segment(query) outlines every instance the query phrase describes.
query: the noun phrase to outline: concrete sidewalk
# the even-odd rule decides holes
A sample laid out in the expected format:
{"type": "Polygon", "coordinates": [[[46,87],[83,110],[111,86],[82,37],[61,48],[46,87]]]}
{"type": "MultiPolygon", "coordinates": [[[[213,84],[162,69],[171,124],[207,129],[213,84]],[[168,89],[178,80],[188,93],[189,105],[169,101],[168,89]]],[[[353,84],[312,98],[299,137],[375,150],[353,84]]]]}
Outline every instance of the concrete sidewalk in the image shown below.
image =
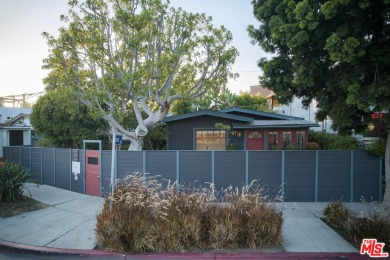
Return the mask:
{"type": "MultiPolygon", "coordinates": [[[[81,194],[45,185],[36,186],[28,183],[28,187],[34,199],[50,205],[50,207],[8,218],[0,218],[0,239],[19,244],[51,248],[78,249],[93,249],[95,245],[95,234],[96,216],[101,210],[104,199],[81,194]]],[[[284,210],[283,239],[282,246],[266,251],[270,252],[359,252],[319,219],[322,215],[323,209],[328,203],[313,203],[281,202],[276,205],[284,210]]],[[[355,212],[370,212],[374,210],[372,205],[368,203],[347,203],[345,204],[355,212]]]]}

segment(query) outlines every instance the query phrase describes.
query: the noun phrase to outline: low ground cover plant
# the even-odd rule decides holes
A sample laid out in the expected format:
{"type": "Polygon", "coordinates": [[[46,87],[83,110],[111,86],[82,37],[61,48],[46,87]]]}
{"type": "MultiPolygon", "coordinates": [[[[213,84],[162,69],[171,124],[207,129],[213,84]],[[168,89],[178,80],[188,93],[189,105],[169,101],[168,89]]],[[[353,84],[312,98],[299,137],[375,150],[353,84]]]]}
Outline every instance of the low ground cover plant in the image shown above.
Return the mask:
{"type": "Polygon", "coordinates": [[[181,186],[178,190],[176,183],[164,182],[156,177],[145,177],[137,173],[128,176],[117,183],[113,197],[106,200],[103,210],[98,216],[96,229],[97,245],[101,248],[129,253],[150,252],[182,252],[186,251],[241,248],[257,249],[276,246],[280,244],[282,239],[282,224],[283,220],[282,211],[276,209],[275,204],[266,202],[261,193],[261,189],[253,183],[247,187],[235,188],[231,187],[222,191],[221,195],[217,197],[213,186],[196,189],[181,186]]]}
{"type": "Polygon", "coordinates": [[[6,161],[4,162],[0,162],[0,202],[15,201],[20,200],[23,196],[23,190],[25,182],[31,181],[31,175],[28,169],[24,167],[20,164],[13,163],[13,162],[6,161]]]}
{"type": "Polygon", "coordinates": [[[366,215],[359,216],[353,213],[349,210],[340,202],[334,202],[327,205],[324,210],[324,214],[326,223],[337,230],[342,236],[352,244],[359,248],[363,239],[376,238],[380,242],[385,243],[384,251],[389,252],[390,250],[390,220],[389,216],[384,216],[379,213],[376,213],[372,216],[366,215]]]}

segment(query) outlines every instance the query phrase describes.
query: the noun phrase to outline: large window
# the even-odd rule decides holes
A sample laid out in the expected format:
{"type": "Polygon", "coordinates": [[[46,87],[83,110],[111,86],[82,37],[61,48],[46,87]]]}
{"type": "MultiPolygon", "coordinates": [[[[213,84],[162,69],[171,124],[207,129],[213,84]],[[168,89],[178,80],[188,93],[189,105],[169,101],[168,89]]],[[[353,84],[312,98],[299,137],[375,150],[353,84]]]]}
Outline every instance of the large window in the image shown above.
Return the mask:
{"type": "Polygon", "coordinates": [[[283,148],[287,148],[291,146],[292,140],[292,136],[291,132],[283,132],[283,148]]]}
{"type": "Polygon", "coordinates": [[[225,150],[226,140],[226,134],[225,130],[196,130],[195,136],[196,138],[196,150],[225,150]]]}
{"type": "Polygon", "coordinates": [[[270,150],[277,149],[278,145],[278,132],[269,132],[268,137],[268,146],[270,150]]]}
{"type": "Polygon", "coordinates": [[[303,131],[298,131],[297,134],[297,147],[301,149],[303,149],[305,144],[305,132],[303,131]]]}

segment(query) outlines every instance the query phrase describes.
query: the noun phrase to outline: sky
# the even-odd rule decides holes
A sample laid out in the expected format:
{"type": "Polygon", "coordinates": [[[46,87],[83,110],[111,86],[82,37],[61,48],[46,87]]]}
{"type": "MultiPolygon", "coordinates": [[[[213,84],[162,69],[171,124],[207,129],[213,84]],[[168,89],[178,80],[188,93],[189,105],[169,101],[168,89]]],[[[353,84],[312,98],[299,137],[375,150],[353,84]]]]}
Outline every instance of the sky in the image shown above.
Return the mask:
{"type": "MultiPolygon", "coordinates": [[[[48,56],[48,48],[41,32],[47,32],[55,36],[59,35],[57,30],[64,24],[59,20],[60,15],[68,13],[68,0],[0,0],[0,97],[5,96],[39,92],[44,90],[42,79],[47,75],[48,71],[42,69],[42,60],[48,56]]],[[[213,17],[213,25],[218,26],[223,25],[233,33],[233,46],[237,48],[240,54],[232,68],[234,72],[240,75],[238,79],[229,81],[228,87],[232,92],[249,91],[250,85],[258,85],[258,78],[261,72],[257,65],[259,59],[267,56],[258,45],[252,45],[246,29],[248,25],[258,26],[259,22],[254,18],[251,4],[251,0],[171,0],[171,5],[182,8],[187,11],[203,13],[213,17]]]]}

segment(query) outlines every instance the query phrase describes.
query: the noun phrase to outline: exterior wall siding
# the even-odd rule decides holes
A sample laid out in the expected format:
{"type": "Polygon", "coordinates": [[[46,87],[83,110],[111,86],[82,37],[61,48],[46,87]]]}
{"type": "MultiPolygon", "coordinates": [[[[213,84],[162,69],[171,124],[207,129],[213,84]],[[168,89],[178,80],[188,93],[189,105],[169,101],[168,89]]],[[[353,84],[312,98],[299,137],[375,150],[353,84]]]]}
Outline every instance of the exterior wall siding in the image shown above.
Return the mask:
{"type": "MultiPolygon", "coordinates": [[[[381,159],[373,157],[364,151],[144,151],[140,152],[124,151],[116,151],[117,162],[116,171],[117,178],[122,178],[135,171],[139,171],[153,175],[160,175],[162,179],[171,180],[171,183],[178,181],[179,185],[194,186],[214,184],[218,192],[230,186],[237,187],[249,184],[255,179],[262,188],[271,201],[278,195],[283,195],[284,201],[332,201],[341,199],[347,201],[378,201],[382,199],[381,183],[382,173],[380,168],[381,159]]],[[[71,172],[71,149],[53,149],[22,147],[4,147],[5,159],[19,163],[25,166],[29,166],[34,179],[44,184],[71,190],[81,193],[85,193],[85,150],[79,150],[81,168],[81,172],[76,180],[71,172]]],[[[107,196],[111,189],[110,185],[111,169],[111,151],[102,151],[101,160],[102,168],[100,177],[101,181],[102,196],[107,196]]]]}

